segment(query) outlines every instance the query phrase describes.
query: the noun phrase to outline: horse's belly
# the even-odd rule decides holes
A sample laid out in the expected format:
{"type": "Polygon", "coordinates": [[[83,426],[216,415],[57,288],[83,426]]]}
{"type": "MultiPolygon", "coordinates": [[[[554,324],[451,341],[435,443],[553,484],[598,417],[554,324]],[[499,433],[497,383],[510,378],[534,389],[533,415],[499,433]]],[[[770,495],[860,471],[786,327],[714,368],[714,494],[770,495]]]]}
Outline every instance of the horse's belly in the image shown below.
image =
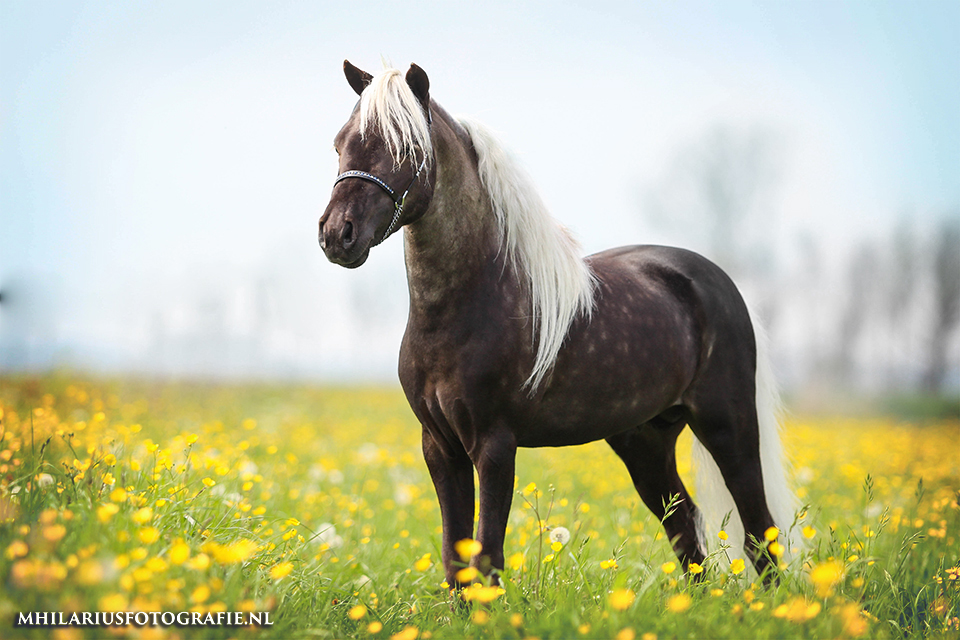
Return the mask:
{"type": "Polygon", "coordinates": [[[516,426],[517,443],[525,447],[575,445],[608,437],[643,424],[678,403],[692,376],[693,364],[688,353],[666,345],[647,348],[636,347],[617,357],[611,356],[597,359],[587,358],[582,363],[570,364],[555,371],[547,383],[548,387],[539,402],[535,402],[530,415],[516,426]]]}

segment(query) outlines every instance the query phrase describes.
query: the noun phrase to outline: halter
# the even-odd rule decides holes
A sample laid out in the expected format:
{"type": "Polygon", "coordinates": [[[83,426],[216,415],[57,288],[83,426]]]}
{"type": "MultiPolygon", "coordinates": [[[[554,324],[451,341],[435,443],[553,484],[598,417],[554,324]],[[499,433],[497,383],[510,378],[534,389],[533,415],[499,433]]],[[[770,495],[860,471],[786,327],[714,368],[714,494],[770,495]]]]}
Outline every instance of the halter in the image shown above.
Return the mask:
{"type": "Polygon", "coordinates": [[[371,247],[377,246],[384,241],[395,231],[395,226],[401,218],[406,196],[412,186],[419,176],[426,164],[426,154],[421,165],[401,196],[397,198],[393,189],[383,180],[367,172],[356,170],[349,170],[344,172],[337,177],[334,183],[334,187],[343,180],[350,178],[359,178],[374,183],[385,191],[394,203],[395,207],[395,212],[390,224],[383,235],[380,240],[372,244],[371,247]]]}

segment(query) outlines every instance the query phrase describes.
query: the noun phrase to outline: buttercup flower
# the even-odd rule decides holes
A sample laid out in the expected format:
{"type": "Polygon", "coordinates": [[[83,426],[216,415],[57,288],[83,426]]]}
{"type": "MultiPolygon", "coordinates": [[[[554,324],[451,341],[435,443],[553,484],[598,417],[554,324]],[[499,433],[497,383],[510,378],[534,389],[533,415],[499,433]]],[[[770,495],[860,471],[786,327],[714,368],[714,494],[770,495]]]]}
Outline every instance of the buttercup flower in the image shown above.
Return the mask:
{"type": "Polygon", "coordinates": [[[632,605],[635,599],[635,593],[629,589],[617,589],[609,594],[609,602],[613,608],[619,611],[624,611],[632,605]]]}

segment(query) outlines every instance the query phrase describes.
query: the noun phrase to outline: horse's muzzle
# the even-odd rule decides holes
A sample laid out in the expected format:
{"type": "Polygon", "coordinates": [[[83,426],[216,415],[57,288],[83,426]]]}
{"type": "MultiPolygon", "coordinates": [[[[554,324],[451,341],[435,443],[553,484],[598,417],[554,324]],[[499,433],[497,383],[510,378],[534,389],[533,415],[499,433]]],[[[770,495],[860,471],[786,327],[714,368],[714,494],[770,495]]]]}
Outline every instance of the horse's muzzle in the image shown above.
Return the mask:
{"type": "Polygon", "coordinates": [[[351,220],[346,219],[336,222],[331,221],[330,216],[325,214],[320,220],[318,238],[320,246],[328,260],[336,264],[349,268],[356,268],[363,264],[369,255],[369,242],[365,242],[360,239],[357,227],[351,220]]]}

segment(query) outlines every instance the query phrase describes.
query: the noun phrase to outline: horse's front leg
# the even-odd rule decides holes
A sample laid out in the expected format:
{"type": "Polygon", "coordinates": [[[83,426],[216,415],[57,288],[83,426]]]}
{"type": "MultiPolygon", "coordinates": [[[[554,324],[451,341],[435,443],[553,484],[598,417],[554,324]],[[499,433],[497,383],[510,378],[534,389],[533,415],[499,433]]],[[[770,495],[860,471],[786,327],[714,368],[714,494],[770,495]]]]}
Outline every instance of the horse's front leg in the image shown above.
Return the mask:
{"type": "Polygon", "coordinates": [[[452,587],[459,587],[455,575],[462,566],[456,564],[460,559],[454,548],[455,542],[472,537],[474,517],[474,493],[473,470],[471,461],[460,443],[452,443],[438,438],[425,427],[422,434],[422,446],[425,460],[437,493],[441,511],[442,525],[442,559],[447,583],[452,587]]]}
{"type": "MultiPolygon", "coordinates": [[[[516,441],[511,433],[503,431],[486,438],[474,462],[476,466],[480,483],[479,500],[480,509],[477,540],[483,545],[480,554],[473,559],[473,564],[485,575],[489,575],[493,570],[502,571],[504,567],[504,546],[505,532],[512,502],[515,475],[516,441]]],[[[495,572],[493,578],[494,584],[500,581],[495,572]]]]}

